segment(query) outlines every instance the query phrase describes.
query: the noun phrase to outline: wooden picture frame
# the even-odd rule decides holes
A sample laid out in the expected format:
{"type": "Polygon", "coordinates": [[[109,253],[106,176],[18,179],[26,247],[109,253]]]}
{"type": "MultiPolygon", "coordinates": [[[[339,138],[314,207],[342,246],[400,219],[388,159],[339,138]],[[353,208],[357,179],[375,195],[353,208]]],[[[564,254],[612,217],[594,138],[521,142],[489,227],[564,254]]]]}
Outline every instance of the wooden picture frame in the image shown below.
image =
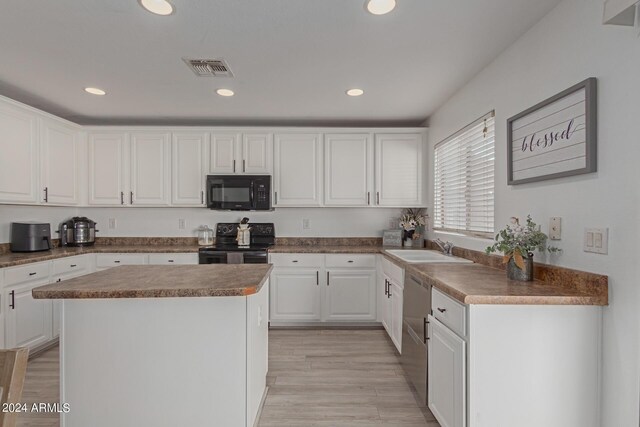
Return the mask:
{"type": "Polygon", "coordinates": [[[597,168],[597,78],[591,77],[555,95],[512,117],[507,120],[507,139],[508,185],[515,185],[595,172],[597,168]]]}

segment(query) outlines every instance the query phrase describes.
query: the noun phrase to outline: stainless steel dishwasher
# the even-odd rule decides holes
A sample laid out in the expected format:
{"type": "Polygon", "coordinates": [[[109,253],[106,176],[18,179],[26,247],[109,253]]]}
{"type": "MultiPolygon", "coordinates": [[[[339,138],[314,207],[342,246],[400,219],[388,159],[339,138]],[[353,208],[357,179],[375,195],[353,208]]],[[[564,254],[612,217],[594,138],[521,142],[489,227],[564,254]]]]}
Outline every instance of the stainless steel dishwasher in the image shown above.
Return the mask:
{"type": "Polygon", "coordinates": [[[421,404],[427,406],[427,378],[428,374],[427,357],[427,319],[431,311],[431,285],[423,284],[421,280],[409,274],[405,274],[405,278],[403,298],[403,328],[401,362],[405,373],[414,386],[420,398],[421,404]]]}

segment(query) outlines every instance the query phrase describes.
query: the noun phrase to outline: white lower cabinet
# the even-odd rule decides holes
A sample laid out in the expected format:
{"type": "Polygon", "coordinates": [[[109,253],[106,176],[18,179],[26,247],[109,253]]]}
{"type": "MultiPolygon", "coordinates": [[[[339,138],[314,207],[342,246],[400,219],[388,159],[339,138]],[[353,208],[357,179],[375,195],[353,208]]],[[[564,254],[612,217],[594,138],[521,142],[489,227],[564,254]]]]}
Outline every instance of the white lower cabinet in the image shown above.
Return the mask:
{"type": "Polygon", "coordinates": [[[404,283],[404,270],[386,258],[380,256],[380,261],[382,273],[381,278],[383,282],[383,291],[381,303],[379,307],[381,311],[381,318],[382,324],[400,354],[402,346],[403,299],[404,283]]]}
{"type": "Polygon", "coordinates": [[[5,348],[26,347],[33,349],[52,340],[52,300],[37,300],[31,297],[32,289],[49,283],[50,262],[42,262],[18,267],[8,268],[4,271],[5,281],[5,287],[3,293],[3,310],[5,314],[5,348]]]}
{"type": "Polygon", "coordinates": [[[191,265],[198,264],[198,253],[152,253],[148,255],[148,264],[153,265],[191,265]]]}
{"type": "Polygon", "coordinates": [[[465,400],[466,386],[466,342],[454,333],[435,318],[429,314],[429,327],[428,364],[429,368],[428,381],[428,406],[442,427],[462,427],[466,425],[466,404],[465,400]]]}
{"type": "Polygon", "coordinates": [[[270,254],[270,262],[274,264],[274,269],[271,275],[271,295],[270,320],[274,323],[319,322],[359,322],[376,320],[375,269],[375,255],[326,254],[270,254]]]}
{"type": "Polygon", "coordinates": [[[148,264],[148,254],[136,253],[123,253],[119,254],[115,253],[96,254],[96,270],[99,271],[123,265],[144,265],[148,264]]]}
{"type": "Polygon", "coordinates": [[[376,274],[375,270],[355,270],[342,269],[338,270],[329,270],[326,272],[327,278],[327,291],[325,295],[324,313],[323,318],[330,321],[356,321],[360,320],[373,321],[376,319],[376,306],[375,283],[376,274]]]}
{"type": "Polygon", "coordinates": [[[271,275],[271,320],[276,321],[321,321],[321,288],[319,284],[320,269],[275,268],[271,275]]]}

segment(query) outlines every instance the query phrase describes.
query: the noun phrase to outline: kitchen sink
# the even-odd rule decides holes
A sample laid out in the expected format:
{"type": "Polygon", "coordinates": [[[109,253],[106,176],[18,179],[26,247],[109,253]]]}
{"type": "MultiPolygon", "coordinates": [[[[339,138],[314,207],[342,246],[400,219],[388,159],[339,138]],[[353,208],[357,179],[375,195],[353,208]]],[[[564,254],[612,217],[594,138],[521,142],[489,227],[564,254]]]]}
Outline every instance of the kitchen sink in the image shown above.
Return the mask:
{"type": "Polygon", "coordinates": [[[408,263],[472,263],[472,261],[463,258],[445,255],[439,252],[431,250],[385,250],[386,253],[395,256],[408,263]]]}

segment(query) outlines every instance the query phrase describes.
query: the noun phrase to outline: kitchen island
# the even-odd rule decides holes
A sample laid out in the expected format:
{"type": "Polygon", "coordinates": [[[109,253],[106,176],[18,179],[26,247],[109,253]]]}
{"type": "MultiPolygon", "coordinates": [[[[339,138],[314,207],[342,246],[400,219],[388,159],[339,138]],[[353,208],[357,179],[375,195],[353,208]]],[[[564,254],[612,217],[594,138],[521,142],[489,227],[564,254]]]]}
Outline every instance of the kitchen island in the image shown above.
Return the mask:
{"type": "Polygon", "coordinates": [[[60,348],[61,372],[61,402],[69,404],[70,412],[61,414],[61,425],[65,427],[104,426],[254,426],[266,389],[268,335],[268,279],[272,266],[266,265],[124,266],[33,289],[35,299],[62,299],[60,348]]]}

